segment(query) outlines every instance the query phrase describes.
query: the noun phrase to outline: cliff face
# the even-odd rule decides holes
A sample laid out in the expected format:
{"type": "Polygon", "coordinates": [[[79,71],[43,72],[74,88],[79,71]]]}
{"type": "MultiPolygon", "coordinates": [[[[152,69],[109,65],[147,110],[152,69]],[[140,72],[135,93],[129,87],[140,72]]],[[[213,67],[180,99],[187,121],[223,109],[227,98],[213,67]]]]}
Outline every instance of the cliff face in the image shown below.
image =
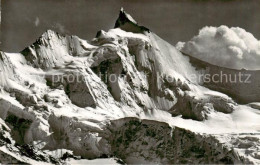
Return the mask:
{"type": "MultiPolygon", "coordinates": [[[[243,154],[238,154],[239,148],[237,144],[239,141],[241,146],[253,147],[254,145],[259,146],[259,141],[254,137],[250,137],[254,139],[250,144],[246,142],[249,138],[247,135],[232,135],[225,134],[223,135],[210,135],[197,133],[177,127],[171,127],[167,124],[162,122],[156,122],[149,120],[140,120],[131,118],[122,119],[116,120],[111,123],[112,137],[109,138],[112,140],[112,147],[111,149],[115,155],[125,160],[130,163],[152,163],[175,164],[198,164],[202,163],[215,164],[231,164],[250,163],[250,160],[243,154]]],[[[256,153],[250,155],[257,158],[256,153]]]]}
{"type": "Polygon", "coordinates": [[[192,79],[191,75],[201,75],[191,64],[188,57],[183,56],[179,51],[143,26],[139,26],[133,18],[121,10],[115,29],[111,29],[107,32],[100,31],[92,41],[86,41],[74,36],[63,36],[52,31],[47,31],[33,44],[19,53],[9,53],[1,52],[0,65],[0,109],[1,153],[0,162],[4,163],[13,158],[19,162],[33,163],[35,161],[53,163],[60,163],[73,159],[81,158],[90,159],[115,156],[127,163],[139,163],[143,162],[158,163],[238,163],[259,162],[257,150],[253,145],[259,147],[259,126],[260,117],[257,110],[248,106],[238,105],[231,97],[204,87],[192,79]],[[237,150],[232,146],[233,140],[227,139],[237,136],[242,138],[242,132],[250,143],[244,148],[238,145],[237,150]],[[224,132],[227,138],[225,142],[229,147],[223,147],[219,139],[224,132]],[[249,155],[245,154],[248,150],[252,151],[249,155]]]}

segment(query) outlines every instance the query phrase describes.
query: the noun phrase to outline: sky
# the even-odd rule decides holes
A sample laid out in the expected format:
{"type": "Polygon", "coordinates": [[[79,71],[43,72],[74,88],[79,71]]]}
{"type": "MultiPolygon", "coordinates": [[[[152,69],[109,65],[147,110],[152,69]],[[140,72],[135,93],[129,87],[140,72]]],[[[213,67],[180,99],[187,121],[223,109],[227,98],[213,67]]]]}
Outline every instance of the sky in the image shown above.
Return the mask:
{"type": "Polygon", "coordinates": [[[0,48],[4,51],[9,52],[18,52],[30,45],[43,33],[48,29],[51,29],[64,34],[76,35],[83,39],[90,40],[94,37],[99,30],[107,30],[113,28],[121,7],[122,7],[141,25],[145,26],[165,40],[174,45],[179,41],[188,41],[194,36],[198,34],[199,30],[205,26],[216,26],[225,25],[229,27],[240,27],[253,34],[259,41],[260,37],[260,3],[256,0],[190,0],[102,0],[1,0],[2,13],[1,24],[1,44],[0,48]]]}

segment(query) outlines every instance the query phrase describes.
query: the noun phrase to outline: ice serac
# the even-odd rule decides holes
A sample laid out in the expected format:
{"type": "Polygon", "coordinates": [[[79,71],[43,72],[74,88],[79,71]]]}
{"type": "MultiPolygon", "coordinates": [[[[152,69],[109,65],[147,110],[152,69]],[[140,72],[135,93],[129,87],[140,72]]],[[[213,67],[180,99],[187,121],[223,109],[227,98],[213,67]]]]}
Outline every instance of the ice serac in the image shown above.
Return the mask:
{"type": "Polygon", "coordinates": [[[239,105],[230,97],[222,93],[210,90],[192,79],[191,75],[201,75],[190,63],[188,57],[184,56],[174,47],[143,26],[139,26],[135,20],[125,11],[121,10],[114,29],[107,31],[100,31],[94,39],[90,41],[83,40],[76,36],[64,36],[53,31],[48,30],[33,44],[19,53],[9,53],[1,52],[0,65],[0,154],[5,156],[5,158],[0,157],[0,162],[5,163],[15,158],[13,163],[36,163],[33,161],[52,163],[74,162],[78,159],[92,159],[106,157],[116,157],[126,163],[253,163],[259,163],[259,143],[260,117],[257,103],[246,105],[239,105]]]}

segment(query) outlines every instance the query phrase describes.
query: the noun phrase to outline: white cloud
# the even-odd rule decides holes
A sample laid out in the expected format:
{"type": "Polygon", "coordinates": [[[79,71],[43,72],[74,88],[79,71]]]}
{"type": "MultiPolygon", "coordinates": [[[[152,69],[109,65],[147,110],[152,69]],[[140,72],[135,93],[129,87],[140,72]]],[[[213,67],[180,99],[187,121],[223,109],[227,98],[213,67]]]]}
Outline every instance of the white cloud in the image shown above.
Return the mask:
{"type": "Polygon", "coordinates": [[[177,44],[180,50],[197,58],[219,66],[221,66],[236,69],[241,69],[243,68],[253,70],[260,70],[260,41],[255,38],[251,33],[245,31],[244,29],[236,27],[229,28],[226,26],[221,26],[219,27],[205,27],[201,29],[198,35],[194,37],[183,45],[181,44],[177,44]]]}
{"type": "Polygon", "coordinates": [[[185,42],[178,42],[175,46],[178,50],[182,50],[183,46],[184,48],[185,42]]]}
{"type": "Polygon", "coordinates": [[[57,29],[59,32],[64,33],[68,33],[68,31],[65,27],[65,26],[59,23],[55,23],[53,26],[53,28],[57,29]]]}
{"type": "Polygon", "coordinates": [[[39,17],[36,17],[34,23],[34,24],[37,28],[40,23],[40,21],[39,17]]]}

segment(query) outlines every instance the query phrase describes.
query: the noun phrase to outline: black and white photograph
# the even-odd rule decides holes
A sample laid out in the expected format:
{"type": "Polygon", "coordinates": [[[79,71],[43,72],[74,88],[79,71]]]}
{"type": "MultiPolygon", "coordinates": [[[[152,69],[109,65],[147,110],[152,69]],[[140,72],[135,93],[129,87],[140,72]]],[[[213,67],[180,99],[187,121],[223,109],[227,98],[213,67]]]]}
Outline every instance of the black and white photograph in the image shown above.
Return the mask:
{"type": "Polygon", "coordinates": [[[45,164],[72,165],[141,164],[145,165],[156,164],[178,165],[183,164],[251,164],[260,165],[260,0],[254,0],[0,0],[0,164],[27,164],[36,165],[45,164]]]}

